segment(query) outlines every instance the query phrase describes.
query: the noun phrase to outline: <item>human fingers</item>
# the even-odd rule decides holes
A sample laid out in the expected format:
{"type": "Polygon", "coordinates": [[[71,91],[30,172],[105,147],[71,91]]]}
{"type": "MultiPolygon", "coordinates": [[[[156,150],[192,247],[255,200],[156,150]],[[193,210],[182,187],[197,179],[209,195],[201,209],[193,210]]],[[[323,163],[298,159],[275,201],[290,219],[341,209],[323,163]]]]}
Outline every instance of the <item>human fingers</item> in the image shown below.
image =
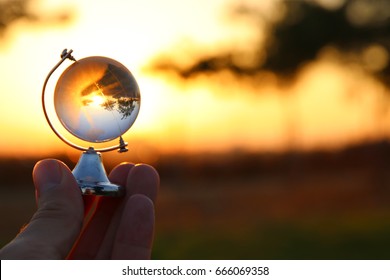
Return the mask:
{"type": "Polygon", "coordinates": [[[129,197],[135,194],[143,194],[151,199],[152,202],[155,203],[157,196],[159,188],[160,182],[159,174],[152,166],[145,164],[138,164],[132,169],[130,171],[127,178],[126,185],[126,193],[128,197],[129,197]]]}
{"type": "MultiPolygon", "coordinates": [[[[106,232],[106,235],[99,252],[96,258],[103,259],[112,258],[112,251],[114,242],[118,227],[121,222],[124,209],[128,203],[130,198],[135,194],[142,194],[150,199],[153,206],[153,201],[155,201],[157,196],[159,185],[159,176],[156,170],[151,166],[144,164],[140,164],[134,166],[129,170],[126,182],[126,195],[124,200],[118,208],[115,213],[108,229],[106,232]]],[[[115,180],[115,173],[112,172],[110,175],[110,180],[115,180]]],[[[127,223],[131,223],[130,219],[127,223]]]]}
{"type": "MultiPolygon", "coordinates": [[[[131,163],[124,162],[114,167],[110,174],[110,181],[115,184],[121,185],[122,186],[126,186],[127,177],[130,169],[135,165],[131,163]]],[[[99,199],[99,197],[92,195],[85,195],[84,197],[83,195],[85,210],[85,215],[89,215],[92,214],[88,211],[94,210],[93,209],[95,205],[99,199]]]]}
{"type": "Polygon", "coordinates": [[[2,250],[0,254],[2,259],[63,259],[67,255],[80,232],[83,219],[83,203],[80,190],[71,172],[66,165],[56,160],[50,159],[38,162],[34,168],[33,173],[33,177],[36,193],[38,209],[32,218],[30,222],[16,238],[2,250]]]}
{"type": "Polygon", "coordinates": [[[112,170],[109,175],[109,180],[113,183],[120,185],[126,188],[127,180],[127,178],[131,169],[134,167],[134,164],[132,163],[125,162],[118,165],[114,168],[112,170]]]}
{"type": "Polygon", "coordinates": [[[150,259],[152,247],[154,232],[155,217],[154,210],[154,205],[150,198],[141,194],[135,194],[128,199],[122,213],[120,221],[115,236],[112,248],[112,252],[111,259],[150,259]]]}
{"type": "MultiPolygon", "coordinates": [[[[95,259],[98,251],[105,236],[113,215],[118,206],[123,199],[114,197],[101,197],[87,196],[86,205],[91,202],[93,197],[96,201],[96,209],[93,209],[92,217],[90,218],[72,251],[68,258],[71,259],[95,259]]],[[[121,164],[115,167],[110,174],[110,182],[125,186],[128,174],[133,165],[134,164],[126,163],[125,164],[121,164]]]]}

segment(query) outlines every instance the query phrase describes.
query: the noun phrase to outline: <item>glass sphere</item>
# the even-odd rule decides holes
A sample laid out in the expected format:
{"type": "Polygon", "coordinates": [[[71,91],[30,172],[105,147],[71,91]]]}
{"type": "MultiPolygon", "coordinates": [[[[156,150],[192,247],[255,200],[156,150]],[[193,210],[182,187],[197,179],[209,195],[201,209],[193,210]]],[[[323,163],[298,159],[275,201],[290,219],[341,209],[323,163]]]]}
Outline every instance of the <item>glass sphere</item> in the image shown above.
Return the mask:
{"type": "Polygon", "coordinates": [[[88,57],[76,61],[63,72],[57,83],[54,94],[54,106],[58,117],[63,126],[72,134],[78,138],[91,142],[104,142],[112,140],[118,137],[127,131],[133,124],[138,114],[140,107],[140,93],[138,85],[135,79],[129,70],[124,66],[118,62],[112,59],[104,57],[88,57]]]}

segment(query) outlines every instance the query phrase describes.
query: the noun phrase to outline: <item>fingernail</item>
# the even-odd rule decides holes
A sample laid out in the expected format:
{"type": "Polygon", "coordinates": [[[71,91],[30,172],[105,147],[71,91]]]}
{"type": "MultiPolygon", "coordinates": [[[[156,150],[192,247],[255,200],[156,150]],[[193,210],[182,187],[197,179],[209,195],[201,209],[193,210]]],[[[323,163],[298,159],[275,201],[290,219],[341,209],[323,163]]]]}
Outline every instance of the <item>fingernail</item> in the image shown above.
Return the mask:
{"type": "Polygon", "coordinates": [[[62,169],[58,161],[52,159],[47,160],[43,160],[37,163],[33,171],[33,178],[35,186],[37,190],[38,194],[45,192],[61,183],[62,179],[62,169]]]}

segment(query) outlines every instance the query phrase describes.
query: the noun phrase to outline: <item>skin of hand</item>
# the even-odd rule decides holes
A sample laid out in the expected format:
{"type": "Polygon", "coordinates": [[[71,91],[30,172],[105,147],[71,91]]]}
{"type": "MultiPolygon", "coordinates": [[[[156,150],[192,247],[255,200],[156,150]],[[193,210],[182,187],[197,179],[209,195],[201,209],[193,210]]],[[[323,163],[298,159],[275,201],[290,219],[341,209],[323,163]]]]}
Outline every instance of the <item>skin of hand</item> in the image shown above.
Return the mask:
{"type": "Polygon", "coordinates": [[[33,172],[33,179],[36,191],[37,210],[28,225],[8,244],[0,250],[0,259],[149,259],[151,255],[155,221],[154,206],[159,186],[159,175],[153,167],[144,164],[136,165],[125,163],[118,165],[111,171],[109,178],[111,182],[125,186],[126,194],[123,198],[90,196],[83,196],[72,173],[64,163],[54,159],[48,159],[38,162],[35,166],[33,172]]]}

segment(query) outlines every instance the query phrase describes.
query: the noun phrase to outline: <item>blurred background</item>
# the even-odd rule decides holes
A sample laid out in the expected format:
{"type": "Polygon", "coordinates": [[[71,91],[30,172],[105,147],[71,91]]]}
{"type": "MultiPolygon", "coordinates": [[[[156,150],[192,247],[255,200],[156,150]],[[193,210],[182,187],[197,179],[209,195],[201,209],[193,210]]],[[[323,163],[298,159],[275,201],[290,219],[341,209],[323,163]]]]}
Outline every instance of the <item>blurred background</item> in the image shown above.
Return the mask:
{"type": "Polygon", "coordinates": [[[56,138],[45,121],[40,101],[43,82],[64,48],[72,48],[76,59],[95,55],[108,56],[121,62],[131,70],[139,84],[142,96],[142,106],[137,121],[124,137],[129,143],[129,152],[125,154],[107,153],[103,155],[107,171],[121,161],[144,162],[156,167],[161,177],[161,187],[156,209],[157,221],[153,259],[388,259],[390,255],[390,106],[390,2],[386,0],[303,0],[299,1],[203,0],[83,1],[45,0],[0,0],[0,216],[0,246],[7,244],[31,217],[35,209],[34,190],[31,177],[32,168],[38,160],[49,157],[59,158],[73,168],[80,155],[56,138]]]}

